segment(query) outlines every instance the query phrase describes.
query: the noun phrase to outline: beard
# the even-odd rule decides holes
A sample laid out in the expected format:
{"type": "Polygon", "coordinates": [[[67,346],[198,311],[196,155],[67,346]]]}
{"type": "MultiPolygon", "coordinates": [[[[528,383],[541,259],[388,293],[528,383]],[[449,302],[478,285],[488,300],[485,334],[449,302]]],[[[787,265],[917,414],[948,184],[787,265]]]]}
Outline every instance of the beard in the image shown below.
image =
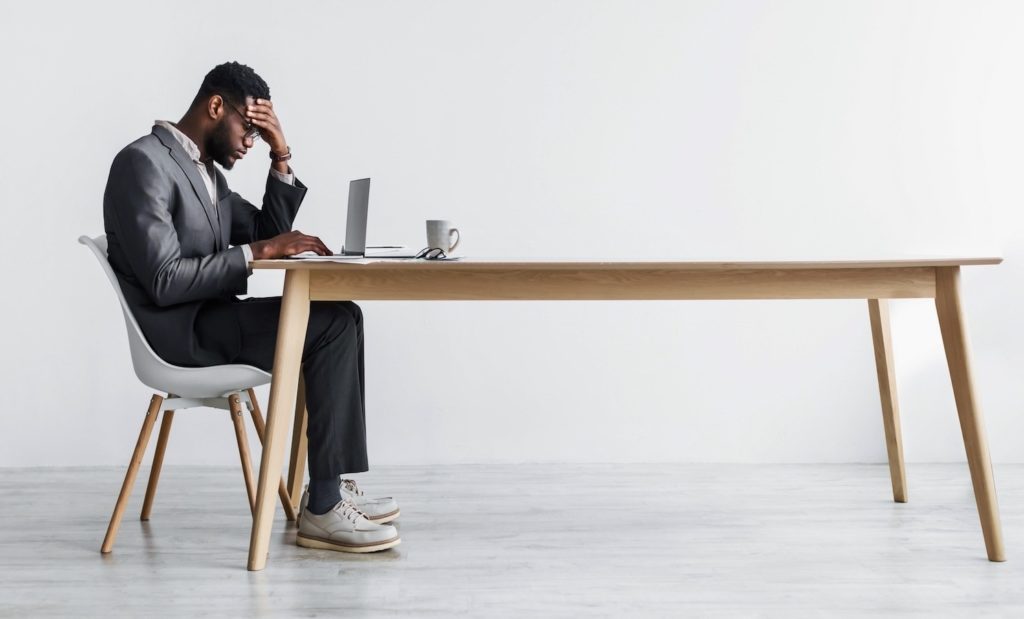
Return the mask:
{"type": "Polygon", "coordinates": [[[229,129],[226,122],[219,122],[206,140],[205,147],[206,153],[218,164],[225,170],[231,170],[234,164],[234,160],[230,158],[235,154],[236,149],[233,148],[229,129]]]}

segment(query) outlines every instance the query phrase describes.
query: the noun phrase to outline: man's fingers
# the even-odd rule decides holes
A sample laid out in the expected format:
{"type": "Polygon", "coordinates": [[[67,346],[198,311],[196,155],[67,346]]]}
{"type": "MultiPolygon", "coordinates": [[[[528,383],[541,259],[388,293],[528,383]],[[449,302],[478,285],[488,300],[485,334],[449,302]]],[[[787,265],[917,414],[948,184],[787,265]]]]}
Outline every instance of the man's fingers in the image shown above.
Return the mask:
{"type": "Polygon", "coordinates": [[[271,112],[269,112],[258,110],[251,110],[246,113],[251,118],[273,118],[277,116],[271,112]]]}
{"type": "Polygon", "coordinates": [[[298,239],[289,249],[294,249],[294,253],[299,253],[303,251],[313,251],[322,255],[332,255],[333,253],[319,238],[305,235],[298,239]]]}
{"type": "Polygon", "coordinates": [[[332,255],[333,253],[322,241],[319,237],[310,237],[316,248],[316,250],[324,255],[332,255]]]}
{"type": "Polygon", "coordinates": [[[318,240],[312,244],[313,251],[314,251],[322,255],[332,255],[333,253],[327,246],[318,240]]]}
{"type": "Polygon", "coordinates": [[[273,117],[276,115],[272,109],[260,106],[252,106],[246,109],[246,115],[248,116],[261,115],[273,117]]]}
{"type": "Polygon", "coordinates": [[[246,113],[249,116],[258,115],[264,115],[273,117],[275,114],[273,110],[269,108],[261,106],[251,106],[247,108],[246,113]]]}
{"type": "Polygon", "coordinates": [[[327,244],[318,237],[314,237],[312,238],[316,241],[316,245],[321,248],[328,252],[333,253],[328,247],[327,244]]]}
{"type": "Polygon", "coordinates": [[[267,119],[257,118],[251,118],[250,121],[253,125],[263,128],[271,128],[278,129],[279,125],[271,120],[267,119]]]}
{"type": "Polygon", "coordinates": [[[294,255],[306,251],[311,251],[320,255],[328,256],[333,255],[333,251],[326,246],[319,237],[304,234],[296,230],[281,234],[284,239],[282,254],[286,256],[294,255]]]}
{"type": "Polygon", "coordinates": [[[269,121],[254,118],[250,120],[251,124],[259,128],[263,131],[270,133],[276,132],[280,132],[281,130],[280,126],[276,123],[269,121]]]}

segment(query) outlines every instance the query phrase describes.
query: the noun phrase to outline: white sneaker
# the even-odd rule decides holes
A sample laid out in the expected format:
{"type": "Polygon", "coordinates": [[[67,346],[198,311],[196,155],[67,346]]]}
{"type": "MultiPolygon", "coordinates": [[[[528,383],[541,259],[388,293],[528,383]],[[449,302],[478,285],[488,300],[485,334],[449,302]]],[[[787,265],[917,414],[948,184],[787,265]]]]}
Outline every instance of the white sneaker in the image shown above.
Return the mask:
{"type": "MultiPolygon", "coordinates": [[[[352,479],[340,479],[339,488],[342,499],[350,499],[363,514],[370,520],[379,524],[389,523],[397,519],[400,515],[400,510],[396,500],[391,497],[370,498],[365,496],[363,492],[352,479]]],[[[306,510],[309,498],[308,484],[301,498],[297,518],[300,523],[302,515],[306,510]]]]}
{"type": "Polygon", "coordinates": [[[398,545],[401,541],[396,528],[391,525],[384,525],[372,522],[359,510],[351,500],[343,499],[325,514],[306,513],[301,520],[297,536],[297,545],[309,548],[315,548],[357,553],[366,553],[384,550],[398,545]]]}

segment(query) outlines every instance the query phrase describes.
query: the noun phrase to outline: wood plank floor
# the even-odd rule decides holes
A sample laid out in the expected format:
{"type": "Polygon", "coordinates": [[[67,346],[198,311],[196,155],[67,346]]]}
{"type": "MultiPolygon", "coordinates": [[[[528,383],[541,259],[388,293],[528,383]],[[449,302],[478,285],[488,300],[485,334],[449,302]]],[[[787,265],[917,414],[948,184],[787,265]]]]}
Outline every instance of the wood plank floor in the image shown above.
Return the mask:
{"type": "Polygon", "coordinates": [[[995,467],[1009,561],[999,564],[987,562],[966,464],[908,466],[909,504],[893,504],[885,465],[568,465],[381,467],[357,477],[366,490],[396,495],[404,512],[399,524],[403,543],[394,550],[367,556],[301,549],[294,544],[295,530],[278,510],[267,570],[253,574],[245,570],[250,521],[240,469],[166,465],[150,523],[138,521],[147,471],[142,469],[113,554],[101,557],[99,549],[124,468],[0,469],[0,615],[14,617],[311,616],[524,617],[636,616],[759,617],[881,616],[886,617],[1024,617],[1024,465],[995,467]]]}

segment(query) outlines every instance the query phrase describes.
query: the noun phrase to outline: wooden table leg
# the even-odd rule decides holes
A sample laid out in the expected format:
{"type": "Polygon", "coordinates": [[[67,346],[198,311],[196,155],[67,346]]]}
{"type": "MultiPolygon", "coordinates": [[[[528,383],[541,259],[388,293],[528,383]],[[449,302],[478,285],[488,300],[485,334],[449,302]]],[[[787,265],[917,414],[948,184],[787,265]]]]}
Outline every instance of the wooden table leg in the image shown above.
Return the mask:
{"type": "Polygon", "coordinates": [[[869,311],[885,437],[894,501],[902,503],[907,502],[906,480],[899,413],[890,329],[888,301],[884,299],[868,299],[869,311]]]}
{"type": "Polygon", "coordinates": [[[289,462],[288,483],[288,488],[293,507],[297,510],[300,502],[304,478],[308,447],[306,434],[308,421],[306,409],[304,379],[300,373],[296,399],[294,425],[292,436],[292,445],[289,462]]]}
{"type": "Polygon", "coordinates": [[[256,504],[251,535],[248,562],[248,570],[260,570],[265,567],[273,521],[276,488],[283,471],[284,448],[294,412],[296,392],[310,308],[309,295],[309,272],[305,270],[288,270],[285,279],[270,392],[265,435],[258,480],[256,504]]]}
{"type": "Polygon", "coordinates": [[[936,269],[936,307],[953,389],[975,496],[988,557],[990,561],[1005,561],[1005,555],[995,487],[983,421],[974,390],[970,364],[970,357],[961,302],[959,267],[941,267],[936,269]]]}

